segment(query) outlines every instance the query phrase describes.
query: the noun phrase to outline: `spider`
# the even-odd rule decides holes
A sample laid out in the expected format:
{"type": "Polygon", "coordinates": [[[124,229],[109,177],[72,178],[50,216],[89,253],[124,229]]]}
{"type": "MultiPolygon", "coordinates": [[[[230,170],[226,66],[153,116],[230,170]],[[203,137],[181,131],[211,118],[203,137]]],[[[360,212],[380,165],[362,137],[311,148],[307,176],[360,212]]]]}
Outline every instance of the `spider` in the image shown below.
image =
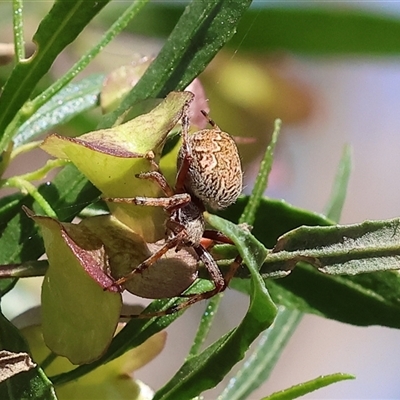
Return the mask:
{"type": "Polygon", "coordinates": [[[216,209],[224,208],[235,202],[242,189],[242,172],[240,160],[236,144],[230,135],[222,131],[208,115],[205,111],[201,111],[213,129],[203,129],[189,136],[189,119],[188,114],[189,102],[184,106],[182,118],[182,143],[178,156],[177,163],[178,171],[174,189],[170,186],[154,161],[150,160],[155,170],[138,174],[138,178],[151,180],[159,185],[166,197],[158,198],[141,197],[129,198],[104,198],[108,202],[118,202],[146,206],[159,206],[164,208],[168,215],[166,223],[166,236],[165,243],[154,253],[140,264],[127,275],[115,281],[112,286],[120,286],[153,265],[158,260],[172,248],[177,252],[185,247],[193,249],[206,268],[214,284],[214,288],[208,291],[194,294],[178,294],[189,299],[176,306],[158,313],[149,316],[169,314],[183,309],[201,300],[210,298],[220,292],[224,291],[241,263],[241,258],[237,256],[224,278],[214,259],[203,243],[203,239],[210,239],[215,243],[234,244],[229,238],[217,231],[205,229],[205,223],[203,214],[206,206],[216,209]]]}

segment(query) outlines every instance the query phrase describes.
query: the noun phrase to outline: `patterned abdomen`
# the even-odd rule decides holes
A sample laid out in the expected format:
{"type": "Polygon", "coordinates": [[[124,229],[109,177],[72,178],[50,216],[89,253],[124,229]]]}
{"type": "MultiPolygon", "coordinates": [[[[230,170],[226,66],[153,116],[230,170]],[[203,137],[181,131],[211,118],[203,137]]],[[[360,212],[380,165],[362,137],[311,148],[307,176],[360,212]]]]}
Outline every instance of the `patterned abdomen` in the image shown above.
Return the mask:
{"type": "MultiPolygon", "coordinates": [[[[188,174],[185,181],[185,187],[188,192],[193,194],[200,199],[206,204],[215,209],[219,209],[224,208],[234,203],[242,190],[242,172],[240,159],[236,144],[230,135],[217,129],[207,129],[196,132],[188,137],[188,146],[191,151],[192,159],[190,163],[188,174]]],[[[181,163],[184,153],[181,147],[178,158],[178,169],[181,163]]]]}

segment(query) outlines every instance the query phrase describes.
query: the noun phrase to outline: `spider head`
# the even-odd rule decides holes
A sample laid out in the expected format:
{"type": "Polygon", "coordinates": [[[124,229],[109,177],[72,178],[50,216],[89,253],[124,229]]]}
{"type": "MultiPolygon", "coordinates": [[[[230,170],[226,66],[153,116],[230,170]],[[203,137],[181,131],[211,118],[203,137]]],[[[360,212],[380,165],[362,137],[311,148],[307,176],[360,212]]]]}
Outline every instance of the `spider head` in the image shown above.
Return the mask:
{"type": "Polygon", "coordinates": [[[167,230],[167,236],[170,238],[174,237],[179,233],[183,231],[183,239],[181,243],[177,248],[177,250],[184,246],[195,246],[199,245],[203,236],[205,225],[203,214],[204,210],[192,201],[182,207],[177,209],[173,210],[166,224],[167,230]]]}

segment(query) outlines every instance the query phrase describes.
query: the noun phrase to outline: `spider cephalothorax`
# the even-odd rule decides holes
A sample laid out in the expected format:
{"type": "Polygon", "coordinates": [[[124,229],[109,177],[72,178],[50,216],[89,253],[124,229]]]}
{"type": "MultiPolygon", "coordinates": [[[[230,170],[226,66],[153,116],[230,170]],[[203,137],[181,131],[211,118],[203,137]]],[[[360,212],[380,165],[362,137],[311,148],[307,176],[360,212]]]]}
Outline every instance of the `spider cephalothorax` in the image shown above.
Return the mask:
{"type": "MultiPolygon", "coordinates": [[[[138,178],[150,180],[157,183],[164,192],[165,197],[157,198],[136,197],[132,198],[105,198],[109,202],[121,202],[147,206],[162,206],[169,215],[166,224],[166,236],[165,243],[154,253],[135,268],[127,275],[115,281],[114,285],[122,285],[150,267],[172,248],[178,251],[184,247],[193,249],[206,268],[214,284],[214,288],[209,291],[185,296],[189,299],[177,307],[167,310],[167,313],[174,312],[200,300],[208,298],[226,289],[233,272],[240,264],[239,257],[235,260],[228,275],[229,279],[224,278],[215,261],[209,252],[202,244],[202,239],[207,238],[216,242],[233,244],[230,239],[218,232],[206,230],[203,214],[205,210],[205,205],[214,208],[224,208],[235,202],[242,189],[242,171],[236,144],[230,135],[221,131],[215,123],[209,119],[212,129],[205,129],[189,135],[188,131],[189,125],[188,112],[189,102],[184,107],[182,119],[182,143],[177,162],[178,168],[175,189],[172,189],[161,172],[157,170],[138,174],[138,178]]],[[[208,118],[207,113],[201,112],[208,118]]]]}

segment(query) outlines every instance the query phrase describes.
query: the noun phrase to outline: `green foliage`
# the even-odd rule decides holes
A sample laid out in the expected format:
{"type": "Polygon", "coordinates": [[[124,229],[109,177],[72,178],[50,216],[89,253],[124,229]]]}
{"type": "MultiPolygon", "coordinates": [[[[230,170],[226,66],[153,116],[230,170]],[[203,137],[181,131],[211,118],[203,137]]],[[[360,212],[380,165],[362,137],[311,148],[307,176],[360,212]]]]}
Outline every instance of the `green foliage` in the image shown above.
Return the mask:
{"type": "MultiPolygon", "coordinates": [[[[52,384],[39,367],[35,367],[29,371],[15,375],[7,380],[0,383],[0,396],[4,399],[24,399],[31,398],[47,400],[56,399],[55,393],[52,384]]],[[[21,336],[18,330],[0,313],[1,332],[0,341],[1,348],[10,351],[18,353],[21,352],[30,352],[25,341],[21,336]]]]}
{"type": "Polygon", "coordinates": [[[310,381],[305,382],[279,392],[273,393],[273,394],[262,399],[263,400],[288,400],[297,398],[331,384],[337,382],[350,379],[354,379],[354,376],[347,374],[336,373],[338,374],[333,374],[319,377],[310,381]]]}
{"type": "MultiPolygon", "coordinates": [[[[2,180],[0,185],[18,187],[22,192],[0,198],[0,262],[6,266],[1,273],[0,288],[2,296],[14,288],[16,277],[46,274],[42,293],[44,338],[49,348],[81,365],[54,372],[35,367],[0,383],[0,398],[55,399],[54,388],[82,377],[146,342],[153,335],[161,331],[179,317],[180,313],[144,319],[132,319],[112,338],[120,312],[121,298],[106,271],[93,269],[96,264],[107,269],[123,251],[118,252],[126,243],[138,253],[139,246],[164,236],[164,216],[160,209],[146,210],[132,205],[110,208],[115,217],[124,222],[141,240],[118,241],[116,225],[90,216],[80,225],[69,224],[86,206],[99,201],[100,194],[110,197],[160,196],[160,191],[145,180],[133,180],[134,174],[150,170],[149,151],[159,162],[168,135],[182,116],[182,109],[190,97],[189,93],[170,93],[183,89],[202,72],[224,44],[245,50],[272,51],[283,47],[294,51],[331,54],[383,54],[399,52],[397,41],[400,20],[347,10],[341,11],[318,8],[266,8],[247,10],[251,0],[195,0],[184,9],[162,3],[145,6],[143,17],[131,25],[134,31],[170,35],[158,56],[116,109],[102,118],[98,130],[75,139],[54,135],[47,139],[43,147],[62,161],[27,174],[2,180]],[[167,98],[148,113],[126,122],[144,99],[167,98]],[[41,178],[51,167],[65,165],[52,182],[35,188],[30,181],[41,178]],[[46,248],[50,266],[44,261],[36,262],[46,248]],[[34,211],[27,217],[23,205],[34,211]]],[[[204,315],[191,353],[173,378],[155,394],[155,399],[185,399],[192,398],[217,385],[235,365],[243,359],[251,344],[260,336],[255,351],[222,395],[221,399],[244,399],[267,378],[303,313],[308,312],[360,326],[377,324],[400,329],[399,278],[399,253],[397,231],[399,220],[368,222],[351,226],[334,225],[341,215],[350,171],[350,155],[345,150],[325,217],[264,196],[280,126],[277,120],[272,141],[266,152],[251,196],[242,196],[235,205],[217,215],[205,213],[206,222],[232,240],[245,265],[237,274],[231,286],[249,295],[251,305],[240,324],[203,350],[201,346],[213,321],[204,315]]],[[[12,139],[19,153],[31,149],[30,141],[39,135],[97,106],[104,75],[94,75],[73,83],[68,83],[88,62],[146,3],[135,2],[92,49],[69,72],[46,91],[35,98],[38,82],[45,76],[55,59],[84,29],[109,1],[67,1],[56,1],[33,36],[37,51],[30,59],[24,60],[22,18],[15,18],[16,63],[0,95],[0,147],[3,151],[0,171],[6,170],[9,160],[19,154],[9,146],[12,139]]],[[[14,352],[31,352],[18,330],[1,314],[1,348],[14,352]]],[[[350,376],[335,374],[296,386],[266,398],[294,398],[350,376]]],[[[155,300],[144,312],[150,314],[169,309],[186,300],[179,297],[155,300]]],[[[213,286],[200,272],[201,279],[195,281],[187,293],[208,291],[213,286]]],[[[216,313],[221,296],[214,300],[212,312],[216,313]]],[[[222,256],[233,249],[215,248],[222,256]]],[[[129,265],[138,260],[137,254],[129,259],[129,265]]],[[[221,268],[230,262],[222,257],[221,268]]],[[[55,355],[47,354],[48,364],[55,355]]]]}
{"type": "Polygon", "coordinates": [[[13,136],[3,136],[6,131],[6,129],[22,106],[28,100],[34,89],[38,81],[45,75],[60,52],[78,36],[90,21],[110,0],[94,1],[73,0],[66,3],[60,0],[55,2],[54,6],[48,14],[43,20],[33,38],[33,40],[37,46],[35,54],[28,60],[24,60],[20,62],[15,66],[11,75],[4,86],[2,94],[0,98],[0,107],[2,110],[0,117],[0,150],[4,150],[8,142],[13,136]]]}
{"type": "Polygon", "coordinates": [[[18,132],[13,140],[16,147],[28,142],[59,125],[64,124],[74,117],[91,109],[98,105],[98,96],[104,79],[104,75],[93,75],[78,82],[69,84],[42,106],[25,122],[19,127],[18,132]]]}
{"type": "MultiPolygon", "coordinates": [[[[279,51],[283,49],[304,54],[330,55],[334,54],[385,55],[399,53],[399,45],[396,39],[400,30],[400,22],[398,18],[387,14],[381,14],[364,11],[350,7],[342,8],[327,7],[323,5],[305,7],[301,5],[288,7],[264,2],[257,2],[255,6],[244,15],[237,28],[239,33],[226,45],[234,50],[272,52],[279,51]]],[[[131,32],[155,36],[168,36],[182,12],[184,7],[166,3],[148,6],[143,14],[143,19],[130,27],[131,32]]]]}

